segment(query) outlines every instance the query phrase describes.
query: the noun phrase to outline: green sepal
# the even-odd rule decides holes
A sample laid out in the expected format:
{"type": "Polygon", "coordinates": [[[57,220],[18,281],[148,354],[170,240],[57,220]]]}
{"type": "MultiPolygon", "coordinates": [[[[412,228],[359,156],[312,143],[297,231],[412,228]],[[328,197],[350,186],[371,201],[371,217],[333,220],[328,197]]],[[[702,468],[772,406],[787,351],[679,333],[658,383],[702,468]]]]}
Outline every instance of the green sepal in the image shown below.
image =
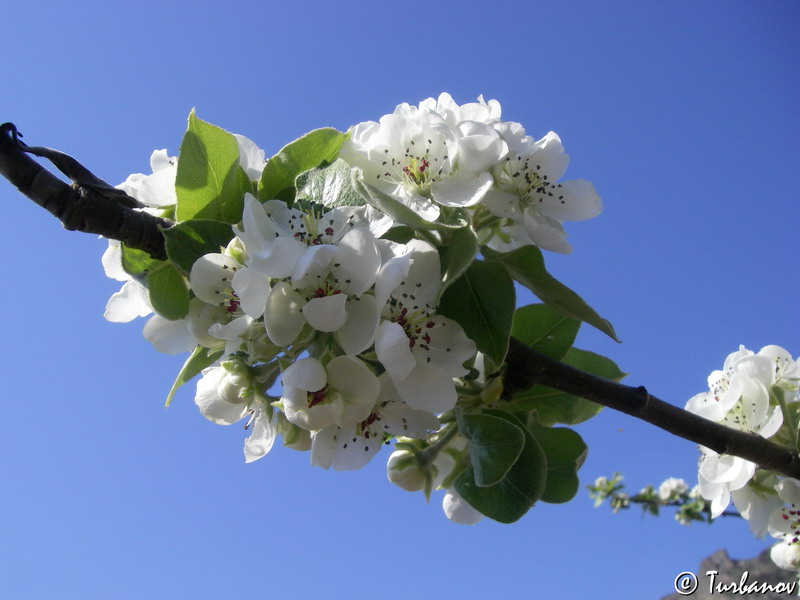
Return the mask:
{"type": "Polygon", "coordinates": [[[540,498],[546,487],[547,461],[544,452],[534,437],[519,419],[507,412],[498,410],[486,410],[483,414],[504,419],[518,427],[524,434],[524,446],[517,460],[501,481],[494,485],[485,487],[477,486],[473,465],[468,466],[458,477],[454,483],[454,487],[458,494],[474,508],[484,515],[501,523],[512,523],[521,518],[535,503],[540,498]]]}
{"type": "Polygon", "coordinates": [[[545,268],[543,256],[539,248],[532,245],[527,245],[506,253],[498,252],[484,246],[482,252],[486,259],[501,263],[513,278],[536,294],[543,302],[552,308],[568,316],[579,319],[595,327],[616,341],[619,341],[613,327],[609,321],[603,318],[576,293],[553,277],[545,268]]]}
{"type": "Polygon", "coordinates": [[[303,172],[333,161],[337,158],[340,149],[349,134],[340,132],[332,128],[321,128],[310,132],[283,147],[279,152],[268,160],[258,184],[258,197],[262,203],[275,198],[283,200],[290,204],[294,201],[295,193],[295,178],[303,172]]]}
{"type": "Polygon", "coordinates": [[[153,258],[146,252],[142,250],[133,248],[121,243],[121,257],[123,269],[130,275],[139,275],[145,273],[149,270],[157,268],[165,262],[153,258]]]}
{"type": "Polygon", "coordinates": [[[197,345],[185,362],[178,375],[173,383],[165,402],[165,407],[169,407],[173,397],[177,390],[183,385],[191,380],[204,369],[212,364],[222,356],[224,350],[211,350],[203,346],[197,345]]]}
{"type": "Polygon", "coordinates": [[[341,159],[337,159],[331,164],[314,168],[298,175],[295,181],[297,190],[295,201],[304,200],[322,204],[329,208],[333,208],[345,206],[360,206],[365,204],[365,199],[353,188],[351,173],[351,167],[341,159]]]}
{"type": "Polygon", "coordinates": [[[155,312],[169,320],[178,320],[183,318],[188,314],[190,295],[185,278],[172,263],[163,263],[160,268],[152,270],[147,273],[146,282],[149,300],[155,312]]]}
{"type": "Polygon", "coordinates": [[[497,364],[502,363],[508,348],[515,303],[515,293],[513,283],[508,273],[486,262],[475,260],[461,276],[450,285],[440,298],[438,313],[459,323],[469,338],[475,342],[477,348],[497,364]]]}
{"type": "Polygon", "coordinates": [[[171,261],[188,274],[197,259],[206,254],[213,253],[218,253],[225,248],[234,235],[232,226],[225,222],[210,220],[190,220],[178,223],[172,227],[164,230],[163,234],[165,239],[167,254],[171,261]]]}
{"type": "Polygon", "coordinates": [[[465,211],[460,208],[442,210],[439,218],[434,223],[426,220],[407,206],[368,183],[354,177],[353,182],[354,187],[368,203],[390,217],[397,223],[410,227],[416,230],[442,230],[459,229],[467,226],[469,221],[465,211]]]}
{"type": "MultiPolygon", "coordinates": [[[[585,421],[599,413],[604,406],[586,399],[541,385],[536,385],[528,390],[516,394],[504,406],[508,411],[527,411],[536,410],[539,424],[549,426],[558,423],[574,425],[585,421]]],[[[573,347],[561,358],[561,362],[598,376],[614,381],[619,381],[626,376],[612,360],[600,355],[573,347]]]]}
{"type": "Polygon", "coordinates": [[[239,164],[239,150],[236,138],[227,131],[198,119],[193,109],[188,118],[188,127],[181,144],[176,177],[176,191],[177,197],[176,218],[180,221],[195,219],[208,219],[237,224],[242,218],[243,194],[253,188],[239,164]]]}
{"type": "Polygon", "coordinates": [[[562,427],[557,428],[545,427],[535,422],[535,413],[531,413],[533,418],[529,419],[528,428],[545,453],[547,461],[547,472],[546,487],[540,498],[541,501],[551,503],[563,503],[572,499],[576,494],[579,488],[579,480],[577,472],[584,462],[588,452],[588,448],[579,434],[573,430],[562,427]]]}
{"type": "Polygon", "coordinates": [[[560,360],[566,353],[574,342],[581,324],[580,320],[566,316],[556,311],[545,304],[532,304],[518,308],[515,312],[511,331],[511,335],[521,342],[555,360],[560,360]]]}
{"type": "Polygon", "coordinates": [[[484,413],[468,414],[458,409],[456,413],[460,432],[469,441],[468,448],[475,484],[481,488],[497,484],[506,476],[519,457],[525,444],[525,439],[522,429],[508,420],[484,413]]]}

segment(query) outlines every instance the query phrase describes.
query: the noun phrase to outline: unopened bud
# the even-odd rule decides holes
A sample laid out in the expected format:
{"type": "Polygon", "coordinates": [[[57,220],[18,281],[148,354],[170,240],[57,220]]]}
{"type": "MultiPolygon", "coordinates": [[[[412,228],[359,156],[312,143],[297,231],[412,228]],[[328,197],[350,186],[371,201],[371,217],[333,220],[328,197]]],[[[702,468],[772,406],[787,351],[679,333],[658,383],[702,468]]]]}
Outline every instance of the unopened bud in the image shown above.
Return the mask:
{"type": "Polygon", "coordinates": [[[407,491],[413,492],[423,490],[430,486],[432,475],[430,471],[430,467],[425,467],[419,464],[416,457],[412,452],[405,450],[397,450],[390,455],[387,465],[387,475],[389,480],[396,485],[407,491]]]}

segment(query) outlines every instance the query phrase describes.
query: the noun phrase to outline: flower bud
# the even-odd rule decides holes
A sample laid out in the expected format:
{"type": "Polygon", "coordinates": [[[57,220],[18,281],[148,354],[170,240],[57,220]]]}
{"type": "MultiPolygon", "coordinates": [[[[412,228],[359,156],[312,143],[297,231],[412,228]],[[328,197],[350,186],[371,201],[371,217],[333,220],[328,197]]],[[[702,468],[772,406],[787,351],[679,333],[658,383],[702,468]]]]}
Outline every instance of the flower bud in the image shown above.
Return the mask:
{"type": "Polygon", "coordinates": [[[405,450],[397,450],[390,455],[387,465],[387,476],[390,481],[405,490],[413,492],[422,490],[429,486],[432,475],[429,468],[424,467],[418,463],[416,456],[412,452],[405,450]]]}

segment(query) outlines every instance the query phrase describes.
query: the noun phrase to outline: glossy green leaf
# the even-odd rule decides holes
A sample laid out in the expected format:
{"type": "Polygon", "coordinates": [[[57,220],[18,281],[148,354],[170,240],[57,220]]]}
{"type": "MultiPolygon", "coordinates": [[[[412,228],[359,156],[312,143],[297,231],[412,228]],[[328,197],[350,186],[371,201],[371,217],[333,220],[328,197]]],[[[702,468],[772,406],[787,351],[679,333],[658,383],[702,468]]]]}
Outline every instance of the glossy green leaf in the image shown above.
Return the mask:
{"type": "Polygon", "coordinates": [[[538,424],[529,422],[528,426],[530,431],[545,453],[547,461],[547,476],[545,489],[541,496],[540,501],[551,503],[563,503],[572,499],[576,494],[579,488],[579,480],[577,472],[583,464],[588,452],[586,444],[578,433],[570,429],[561,427],[557,428],[545,427],[538,424]]]}
{"type": "Polygon", "coordinates": [[[186,273],[190,272],[195,261],[206,253],[218,253],[225,248],[234,235],[231,224],[210,220],[190,220],[181,222],[168,229],[164,230],[164,235],[168,257],[186,273]]]}
{"type": "Polygon", "coordinates": [[[462,327],[469,338],[475,342],[479,350],[487,355],[497,364],[501,364],[507,352],[515,302],[515,293],[512,280],[504,270],[483,261],[474,261],[462,275],[450,285],[440,299],[439,313],[458,322],[462,327]]]}
{"type": "Polygon", "coordinates": [[[160,268],[149,272],[146,279],[149,300],[156,313],[169,320],[177,320],[185,317],[188,313],[190,296],[186,281],[174,265],[167,263],[160,268]]]}
{"type": "Polygon", "coordinates": [[[446,244],[439,249],[442,269],[442,293],[463,274],[476,257],[478,250],[478,244],[476,236],[471,227],[465,227],[453,230],[446,244]]]}
{"type": "MultiPolygon", "coordinates": [[[[538,415],[538,420],[541,424],[549,426],[558,423],[573,425],[583,422],[599,413],[603,406],[597,403],[541,385],[537,385],[529,389],[513,396],[504,408],[514,411],[526,411],[535,410],[538,415]]],[[[613,381],[619,381],[626,376],[614,362],[607,358],[591,352],[571,347],[561,361],[577,368],[613,381]]]]}
{"type": "Polygon", "coordinates": [[[468,448],[475,484],[481,487],[495,485],[503,479],[519,457],[525,444],[525,438],[521,428],[508,420],[487,414],[468,414],[458,411],[458,423],[461,434],[469,441],[468,448]]]}
{"type": "Polygon", "coordinates": [[[331,164],[306,171],[296,177],[296,201],[305,200],[322,204],[329,208],[344,206],[358,206],[366,204],[363,197],[353,188],[350,165],[338,158],[331,164]]]}
{"type": "Polygon", "coordinates": [[[181,144],[176,177],[176,189],[177,197],[176,218],[180,221],[192,219],[208,219],[234,223],[241,221],[244,193],[250,190],[250,184],[246,177],[242,177],[242,169],[239,164],[238,143],[233,135],[196,117],[194,110],[189,115],[188,127],[181,144]]]}
{"type": "Polygon", "coordinates": [[[552,358],[560,360],[573,344],[581,324],[579,320],[564,315],[543,304],[533,304],[518,308],[515,312],[512,326],[511,335],[523,343],[552,358]]]}
{"type": "Polygon", "coordinates": [[[521,421],[509,413],[497,410],[486,410],[484,414],[504,419],[520,428],[523,432],[525,443],[517,460],[503,479],[494,485],[483,487],[477,485],[473,465],[468,466],[455,481],[454,486],[459,495],[474,508],[486,516],[502,523],[512,523],[521,518],[535,503],[546,489],[547,463],[544,452],[530,432],[521,421]]]}
{"type": "Polygon", "coordinates": [[[213,351],[202,346],[198,345],[188,357],[173,383],[166,400],[165,405],[168,408],[174,395],[181,386],[188,382],[201,372],[205,368],[211,365],[223,354],[223,350],[219,350],[213,351]]]}
{"type": "Polygon", "coordinates": [[[285,146],[274,156],[268,160],[258,185],[258,197],[263,202],[275,197],[291,203],[294,199],[295,178],[303,172],[335,160],[341,147],[348,135],[331,128],[322,128],[310,132],[285,146]]]}
{"type": "Polygon", "coordinates": [[[550,307],[566,315],[583,321],[595,327],[616,341],[619,341],[610,322],[603,318],[576,293],[549,274],[545,267],[541,251],[536,246],[528,245],[503,254],[485,247],[481,250],[487,260],[496,261],[503,265],[514,279],[529,289],[550,307]]]}

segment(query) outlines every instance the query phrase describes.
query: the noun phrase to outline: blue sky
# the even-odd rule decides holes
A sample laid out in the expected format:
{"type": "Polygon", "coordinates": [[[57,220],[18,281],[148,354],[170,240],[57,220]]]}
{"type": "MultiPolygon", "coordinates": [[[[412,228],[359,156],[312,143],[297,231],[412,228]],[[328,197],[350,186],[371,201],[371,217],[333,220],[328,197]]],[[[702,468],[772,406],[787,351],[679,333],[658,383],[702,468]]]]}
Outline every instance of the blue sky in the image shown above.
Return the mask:
{"type": "MultiPolygon", "coordinates": [[[[157,147],[176,153],[192,107],[201,118],[253,139],[270,154],[309,129],[348,126],[447,90],[462,104],[482,94],[501,101],[504,118],[521,122],[532,136],[557,131],[572,159],[567,177],[593,180],[606,205],[599,219],[568,225],[573,254],[547,257],[550,270],[614,323],[622,345],[584,328],[578,346],[608,355],[631,374],[627,381],[681,407],[740,343],[752,349],[774,343],[800,354],[797,275],[799,198],[800,5],[795,2],[439,2],[404,4],[377,2],[235,2],[19,3],[2,7],[0,121],[14,121],[29,144],[51,146],[70,153],[112,184],[148,169],[149,155],[157,147]]],[[[389,484],[380,458],[356,474],[328,472],[309,466],[308,455],[278,448],[256,464],[243,464],[241,428],[214,426],[198,414],[189,385],[165,411],[162,400],[183,360],[159,354],[141,337],[141,323],[114,325],[101,318],[106,300],[119,286],[104,277],[99,260],[106,244],[91,236],[64,231],[55,219],[0,181],[4,211],[2,266],[6,339],[0,350],[5,414],[0,423],[0,465],[5,485],[0,501],[0,588],[8,598],[339,598],[401,593],[423,598],[549,597],[656,598],[672,592],[672,579],[721,547],[737,558],[752,557],[771,542],[753,539],[741,519],[682,528],[669,515],[656,519],[595,509],[583,491],[569,505],[540,505],[511,526],[484,521],[473,528],[451,524],[442,514],[437,495],[430,504],[389,484]]],[[[582,483],[620,470],[633,490],[673,475],[695,482],[696,447],[622,414],[607,411],[577,428],[590,447],[582,483]]]]}

